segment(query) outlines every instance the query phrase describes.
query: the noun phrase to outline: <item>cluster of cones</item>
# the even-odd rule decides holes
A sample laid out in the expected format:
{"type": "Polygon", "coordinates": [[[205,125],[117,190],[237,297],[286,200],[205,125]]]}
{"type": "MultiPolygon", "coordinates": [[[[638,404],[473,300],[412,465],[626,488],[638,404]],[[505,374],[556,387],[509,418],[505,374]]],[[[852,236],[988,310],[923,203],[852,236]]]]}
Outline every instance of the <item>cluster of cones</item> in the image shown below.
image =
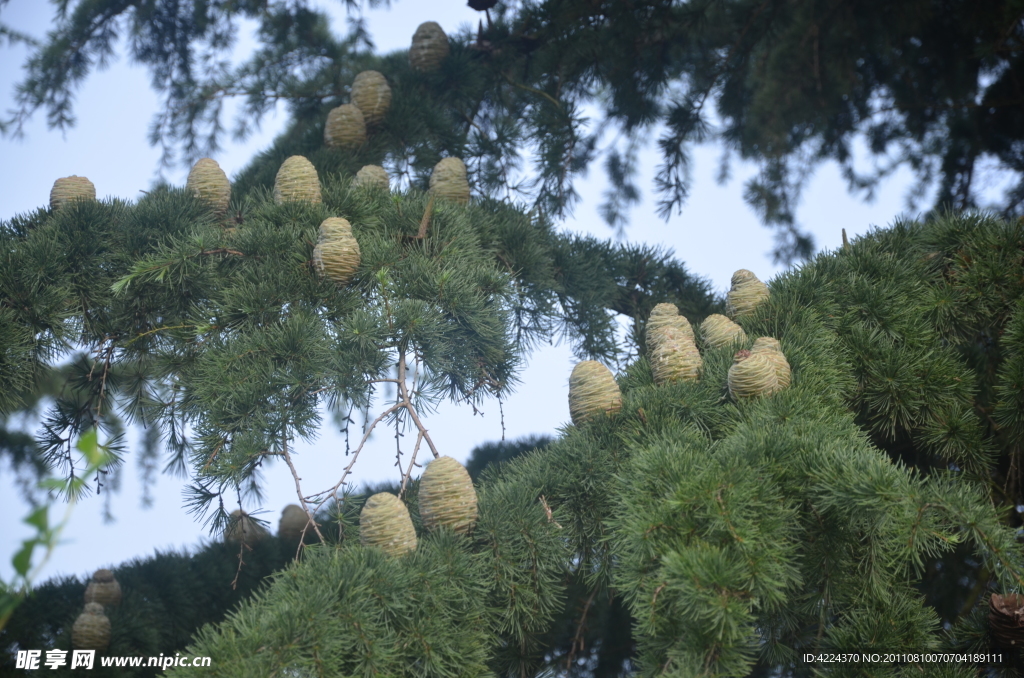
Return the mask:
{"type": "MultiPolygon", "coordinates": [[[[697,381],[700,377],[703,362],[692,326],[674,304],[662,303],[653,308],[646,327],[647,348],[654,380],[658,385],[682,381],[697,381]]],[[[791,379],[791,369],[777,338],[761,337],[756,339],[751,349],[737,351],[728,375],[728,389],[733,398],[740,399],[772,395],[788,387],[791,379]]],[[[714,350],[747,342],[747,334],[734,320],[750,315],[769,295],[767,286],[748,270],[742,269],[734,273],[727,305],[732,318],[717,314],[708,316],[699,327],[703,345],[714,350]]],[[[575,366],[570,378],[569,393],[570,416],[575,424],[579,425],[599,415],[613,414],[621,410],[621,393],[610,370],[597,361],[583,361],[575,366]]]]}
{"type": "Polygon", "coordinates": [[[72,645],[76,649],[104,651],[109,647],[111,636],[111,623],[106,614],[106,608],[119,606],[122,598],[121,588],[112,571],[108,569],[100,569],[95,572],[87,586],[84,596],[85,605],[83,611],[76,619],[72,628],[72,645]]]}
{"type": "MultiPolygon", "coordinates": [[[[442,456],[429,463],[420,480],[418,498],[420,514],[424,529],[431,531],[446,527],[460,534],[469,534],[476,522],[478,513],[476,492],[469,474],[463,465],[451,457],[442,456]]],[[[418,539],[408,509],[399,496],[386,492],[371,495],[360,513],[360,535],[363,546],[378,547],[390,556],[400,556],[416,549],[418,539]]],[[[299,505],[289,505],[282,511],[277,537],[290,543],[308,542],[312,529],[308,514],[299,505]]],[[[253,543],[269,536],[268,531],[243,512],[236,509],[225,532],[225,540],[232,543],[253,543]]]]}
{"type": "MultiPolygon", "coordinates": [[[[477,497],[471,478],[463,465],[451,457],[442,456],[429,463],[420,480],[418,498],[420,515],[423,527],[429,532],[448,527],[461,535],[472,531],[478,516],[477,497]]],[[[397,557],[415,550],[418,543],[417,535],[407,508],[403,501],[394,494],[383,492],[369,497],[360,514],[360,536],[362,545],[379,548],[389,555],[397,557]]]]}

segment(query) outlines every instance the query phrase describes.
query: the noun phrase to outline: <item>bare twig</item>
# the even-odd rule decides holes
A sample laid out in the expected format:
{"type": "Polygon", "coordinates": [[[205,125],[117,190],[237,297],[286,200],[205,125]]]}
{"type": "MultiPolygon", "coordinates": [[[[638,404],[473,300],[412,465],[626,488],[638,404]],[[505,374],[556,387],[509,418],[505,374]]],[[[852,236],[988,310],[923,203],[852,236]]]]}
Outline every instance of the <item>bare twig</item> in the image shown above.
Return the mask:
{"type": "Polygon", "coordinates": [[[563,527],[553,519],[553,513],[546,500],[542,494],[539,499],[545,511],[547,516],[548,522],[553,524],[560,529],[563,527]]]}
{"type": "Polygon", "coordinates": [[[415,424],[427,442],[435,459],[441,457],[427,431],[422,423],[412,403],[406,383],[406,376],[405,355],[404,351],[400,350],[398,362],[398,384],[400,391],[402,402],[400,406],[405,408],[409,413],[415,424]]]}
{"type": "Polygon", "coordinates": [[[301,480],[293,463],[291,457],[286,440],[283,449],[283,455],[287,465],[294,479],[297,495],[303,509],[306,513],[308,518],[307,524],[304,528],[300,540],[300,548],[309,525],[312,524],[314,530],[323,544],[325,540],[315,520],[314,514],[310,509],[303,495],[301,487],[301,480]]]}
{"type": "Polygon", "coordinates": [[[411,473],[416,461],[417,454],[424,436],[424,432],[422,430],[418,432],[417,438],[407,471],[402,476],[402,481],[399,496],[400,500],[404,495],[408,482],[411,477],[411,473]]]}
{"type": "Polygon", "coordinates": [[[591,593],[586,602],[579,620],[576,631],[573,638],[570,651],[566,659],[565,670],[568,672],[572,664],[575,659],[577,652],[583,652],[585,648],[583,633],[588,612],[597,592],[597,588],[591,593]]]}

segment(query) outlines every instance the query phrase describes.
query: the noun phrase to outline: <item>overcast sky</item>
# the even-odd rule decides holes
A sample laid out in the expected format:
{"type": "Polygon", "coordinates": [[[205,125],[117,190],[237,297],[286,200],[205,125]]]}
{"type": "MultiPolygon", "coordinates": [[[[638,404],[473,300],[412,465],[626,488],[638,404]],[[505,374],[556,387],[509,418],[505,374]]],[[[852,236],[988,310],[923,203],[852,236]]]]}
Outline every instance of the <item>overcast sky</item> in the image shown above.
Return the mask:
{"type": "MultiPolygon", "coordinates": [[[[45,116],[39,113],[27,127],[25,140],[0,139],[0,220],[46,205],[54,179],[74,174],[90,177],[100,197],[136,198],[154,179],[160,152],[146,143],[149,124],[158,107],[158,97],[150,90],[147,72],[121,58],[87,79],[76,100],[77,127],[64,134],[46,129],[45,116]]],[[[732,180],[723,186],[715,182],[720,150],[712,146],[696,149],[691,200],[683,212],[666,223],[656,216],[650,190],[658,155],[650,149],[644,153],[639,184],[647,195],[633,212],[626,240],[671,248],[691,272],[707,277],[721,291],[727,290],[733,270],[749,268],[766,281],[781,270],[771,262],[772,232],[762,227],[742,199],[743,181],[755,172],[752,166],[734,163],[732,180]]],[[[142,511],[139,469],[130,455],[121,477],[121,490],[109,500],[115,522],[103,522],[102,499],[90,498],[77,506],[62,543],[45,568],[39,581],[60,574],[86,575],[93,570],[161,550],[192,547],[207,537],[202,527],[182,509],[182,479],[162,476],[153,491],[153,506],[142,511]]],[[[867,205],[848,195],[835,165],[825,165],[808,185],[797,218],[814,236],[820,250],[839,246],[843,227],[852,238],[875,225],[885,226],[902,213],[909,176],[901,171],[881,190],[875,202],[867,205]]],[[[535,352],[521,375],[522,385],[504,405],[506,435],[511,438],[534,433],[553,434],[568,421],[567,382],[574,361],[567,346],[551,346],[535,352]]],[[[466,22],[475,25],[479,15],[456,0],[440,3],[399,0],[392,10],[368,11],[371,34],[380,52],[407,48],[417,24],[432,19],[450,33],[466,22]]],[[[467,407],[445,405],[425,422],[442,453],[464,460],[475,445],[502,437],[497,403],[489,403],[478,417],[467,407]]],[[[318,441],[298,447],[297,464],[307,492],[333,485],[345,460],[343,439],[327,424],[318,441]]],[[[10,580],[10,558],[29,530],[15,521],[28,512],[13,488],[11,471],[0,462],[0,577],[10,580]]],[[[578,188],[583,200],[563,229],[607,238],[613,235],[596,213],[606,182],[597,167],[578,188]]],[[[264,119],[261,132],[243,143],[226,142],[224,151],[215,158],[231,177],[282,130],[286,119],[282,106],[278,114],[264,119]]],[[[396,477],[393,437],[385,430],[368,445],[355,471],[358,483],[396,477]]],[[[38,0],[13,0],[2,11],[2,21],[40,38],[48,28],[53,6],[38,0]]],[[[266,516],[275,528],[283,506],[296,501],[294,483],[284,464],[266,470],[266,516]]],[[[0,111],[13,107],[13,89],[26,55],[24,47],[0,48],[0,111]]],[[[331,12],[336,32],[346,30],[340,2],[321,2],[331,12]]],[[[247,30],[242,32],[237,54],[244,57],[253,44],[247,30]]],[[[178,169],[167,174],[172,184],[183,185],[188,169],[178,169]]]]}

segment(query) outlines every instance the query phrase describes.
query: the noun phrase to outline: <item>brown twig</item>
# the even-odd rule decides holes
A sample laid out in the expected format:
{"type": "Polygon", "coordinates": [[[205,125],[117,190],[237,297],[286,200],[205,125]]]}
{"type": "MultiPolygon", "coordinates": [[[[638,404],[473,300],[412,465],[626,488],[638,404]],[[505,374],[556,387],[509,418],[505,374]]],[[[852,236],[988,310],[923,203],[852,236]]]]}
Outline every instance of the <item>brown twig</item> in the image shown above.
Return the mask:
{"type": "Polygon", "coordinates": [[[411,476],[412,469],[415,464],[419,448],[424,437],[424,432],[419,430],[412,455],[409,462],[409,465],[406,471],[402,476],[402,480],[399,494],[398,495],[400,499],[403,497],[409,480],[411,476]]]}
{"type": "Polygon", "coordinates": [[[597,593],[597,589],[591,592],[586,602],[584,607],[573,638],[571,647],[566,659],[565,670],[569,671],[578,651],[583,652],[585,648],[582,635],[587,615],[590,607],[597,593]]]}
{"type": "Polygon", "coordinates": [[[285,441],[283,449],[283,456],[294,480],[297,494],[303,509],[307,513],[308,520],[300,538],[300,551],[307,529],[311,523],[322,544],[326,542],[315,520],[314,513],[310,511],[305,498],[303,496],[301,486],[301,480],[293,463],[287,445],[287,441],[285,441]]]}
{"type": "Polygon", "coordinates": [[[421,240],[425,239],[433,212],[435,198],[432,194],[429,199],[419,226],[417,234],[413,236],[409,236],[410,239],[416,239],[421,240]]]}
{"type": "Polygon", "coordinates": [[[539,499],[545,511],[547,516],[548,522],[554,524],[557,528],[562,529],[562,526],[553,519],[553,513],[546,500],[542,494],[539,499]]]}

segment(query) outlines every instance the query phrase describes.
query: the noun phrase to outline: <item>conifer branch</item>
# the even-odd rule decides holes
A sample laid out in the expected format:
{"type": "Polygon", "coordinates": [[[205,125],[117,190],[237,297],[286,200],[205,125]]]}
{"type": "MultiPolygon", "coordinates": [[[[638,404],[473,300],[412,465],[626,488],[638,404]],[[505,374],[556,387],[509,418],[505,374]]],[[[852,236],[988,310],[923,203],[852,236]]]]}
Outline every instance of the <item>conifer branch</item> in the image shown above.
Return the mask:
{"type": "Polygon", "coordinates": [[[561,104],[549,94],[541,90],[516,82],[506,73],[502,72],[502,75],[507,82],[513,86],[518,88],[541,96],[545,98],[555,106],[560,111],[564,110],[561,104]]]}

